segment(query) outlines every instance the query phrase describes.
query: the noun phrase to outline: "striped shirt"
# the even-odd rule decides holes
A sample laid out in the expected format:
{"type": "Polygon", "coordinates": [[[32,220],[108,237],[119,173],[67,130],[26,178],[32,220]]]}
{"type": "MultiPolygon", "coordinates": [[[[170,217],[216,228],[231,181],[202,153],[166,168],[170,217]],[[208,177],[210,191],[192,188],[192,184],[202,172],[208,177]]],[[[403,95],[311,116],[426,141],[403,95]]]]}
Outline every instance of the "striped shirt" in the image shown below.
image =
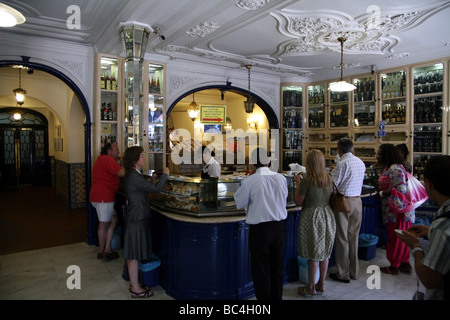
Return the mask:
{"type": "Polygon", "coordinates": [[[340,193],[348,197],[353,197],[360,196],[361,194],[364,177],[366,169],[364,162],[350,152],[343,155],[338,163],[331,173],[332,179],[340,193]]]}
{"type": "MultiPolygon", "coordinates": [[[[422,261],[422,264],[443,275],[447,274],[450,270],[450,218],[444,217],[442,218],[436,219],[431,223],[428,236],[429,238],[429,247],[422,261]]],[[[440,300],[444,299],[444,279],[438,288],[426,290],[425,300],[440,300]]],[[[447,200],[441,208],[437,212],[436,218],[437,217],[450,210],[450,200],[447,200]]]]}

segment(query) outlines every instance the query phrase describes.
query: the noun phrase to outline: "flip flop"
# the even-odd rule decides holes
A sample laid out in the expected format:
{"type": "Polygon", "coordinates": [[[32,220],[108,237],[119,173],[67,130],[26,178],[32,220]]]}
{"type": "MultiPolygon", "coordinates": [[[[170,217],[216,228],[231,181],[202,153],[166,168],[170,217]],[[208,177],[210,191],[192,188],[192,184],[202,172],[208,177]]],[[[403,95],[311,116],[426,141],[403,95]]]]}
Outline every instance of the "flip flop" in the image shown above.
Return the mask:
{"type": "Polygon", "coordinates": [[[145,291],[138,293],[131,291],[131,297],[134,298],[151,298],[149,297],[153,296],[153,292],[151,291],[145,291]]]}
{"type": "MultiPolygon", "coordinates": [[[[143,284],[140,285],[141,289],[148,291],[152,290],[151,289],[151,288],[145,285],[141,285],[143,284]]],[[[130,283],[129,287],[129,291],[132,292],[132,286],[130,283]]]]}

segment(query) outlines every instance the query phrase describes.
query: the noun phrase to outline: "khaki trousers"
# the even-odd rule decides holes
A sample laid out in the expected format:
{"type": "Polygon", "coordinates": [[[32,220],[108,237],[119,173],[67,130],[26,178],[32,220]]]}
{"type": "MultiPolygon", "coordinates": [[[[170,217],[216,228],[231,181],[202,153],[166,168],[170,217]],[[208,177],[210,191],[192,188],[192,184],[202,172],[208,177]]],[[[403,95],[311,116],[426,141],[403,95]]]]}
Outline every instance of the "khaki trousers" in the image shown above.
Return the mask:
{"type": "Polygon", "coordinates": [[[359,234],[362,218],[362,202],[360,197],[355,198],[346,198],[350,209],[350,213],[339,212],[335,213],[336,226],[335,247],[335,261],[337,269],[337,274],[338,278],[344,280],[357,279],[359,272],[358,250],[359,234]]]}

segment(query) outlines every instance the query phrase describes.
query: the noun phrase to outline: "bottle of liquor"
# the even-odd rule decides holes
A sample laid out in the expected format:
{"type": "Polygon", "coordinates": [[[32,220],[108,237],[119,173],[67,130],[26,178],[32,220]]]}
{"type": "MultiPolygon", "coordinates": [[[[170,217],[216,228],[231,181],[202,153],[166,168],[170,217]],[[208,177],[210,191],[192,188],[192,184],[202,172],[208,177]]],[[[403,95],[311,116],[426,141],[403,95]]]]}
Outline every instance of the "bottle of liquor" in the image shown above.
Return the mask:
{"type": "Polygon", "coordinates": [[[405,96],[406,92],[406,76],[404,71],[402,77],[401,81],[400,92],[400,96],[405,96]]]}
{"type": "Polygon", "coordinates": [[[159,78],[157,78],[156,83],[156,93],[161,93],[160,88],[160,83],[159,78]]]}
{"type": "Polygon", "coordinates": [[[111,90],[113,90],[117,91],[117,82],[116,78],[114,74],[112,74],[111,79],[111,90]]]}
{"type": "Polygon", "coordinates": [[[103,72],[101,75],[101,83],[100,81],[101,88],[102,90],[106,89],[105,76],[103,72]]]}
{"type": "Polygon", "coordinates": [[[111,90],[111,80],[109,74],[110,73],[106,73],[105,81],[106,89],[107,90],[111,90]]]}

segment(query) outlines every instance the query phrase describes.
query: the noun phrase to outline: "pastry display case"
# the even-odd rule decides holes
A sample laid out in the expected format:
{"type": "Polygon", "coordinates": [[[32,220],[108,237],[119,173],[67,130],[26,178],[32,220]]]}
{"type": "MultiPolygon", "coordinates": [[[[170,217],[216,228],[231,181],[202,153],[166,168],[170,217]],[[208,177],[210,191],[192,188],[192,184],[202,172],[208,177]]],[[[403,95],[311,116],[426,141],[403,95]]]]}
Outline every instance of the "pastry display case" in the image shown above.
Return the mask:
{"type": "MultiPolygon", "coordinates": [[[[235,204],[234,195],[240,186],[242,181],[248,176],[238,176],[220,179],[206,179],[187,177],[171,177],[167,181],[161,193],[157,194],[151,194],[151,203],[160,208],[173,212],[191,216],[203,217],[222,216],[245,215],[245,209],[237,209],[235,204]]],[[[287,181],[288,189],[287,208],[296,206],[294,202],[295,183],[293,175],[285,175],[287,181]]]]}

